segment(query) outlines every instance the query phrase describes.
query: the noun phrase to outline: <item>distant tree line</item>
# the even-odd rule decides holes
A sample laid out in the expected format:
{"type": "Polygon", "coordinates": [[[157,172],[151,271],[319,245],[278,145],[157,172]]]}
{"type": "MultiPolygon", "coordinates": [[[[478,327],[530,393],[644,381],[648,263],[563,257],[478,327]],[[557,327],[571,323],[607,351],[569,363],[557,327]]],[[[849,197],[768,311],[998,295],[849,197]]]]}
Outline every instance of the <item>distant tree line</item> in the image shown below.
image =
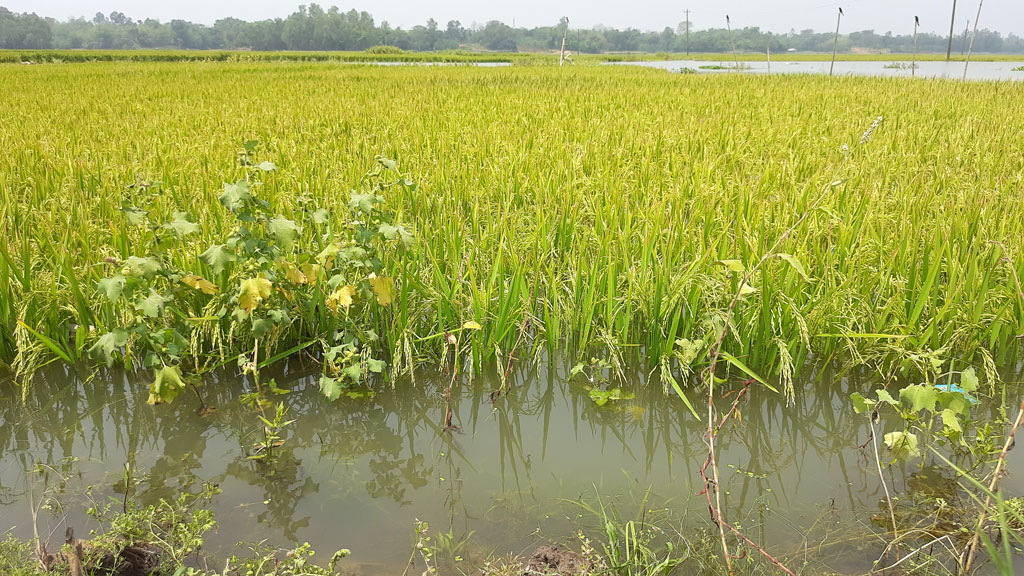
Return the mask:
{"type": "MultiPolygon", "coordinates": [[[[512,27],[496,20],[468,28],[455,19],[442,26],[433,19],[407,30],[390,26],[385,20],[377,24],[369,13],[310,5],[302,6],[288,17],[250,22],[234,18],[220,19],[211,26],[176,19],[165,23],[153,19],[135,20],[120,12],[62,21],[29,13],[15,13],[0,6],[0,49],[108,49],[169,48],[181,49],[357,51],[384,44],[411,51],[449,50],[468,47],[500,51],[557,50],[560,46],[565,22],[529,29],[512,27]]],[[[568,47],[575,52],[727,52],[732,48],[726,28],[694,29],[691,22],[688,36],[685,23],[656,32],[598,26],[591,29],[570,29],[568,47]]],[[[751,27],[733,30],[737,51],[760,52],[770,47],[774,53],[788,50],[828,52],[832,50],[833,34],[806,30],[777,34],[751,27]]],[[[861,31],[840,36],[839,51],[858,49],[909,53],[913,48],[913,36],[861,31]]],[[[978,52],[1024,53],[1024,39],[1012,33],[1007,35],[980,29],[973,48],[978,52]]],[[[935,34],[918,35],[919,52],[946,52],[947,37],[935,34]]],[[[958,53],[967,39],[963,32],[953,42],[958,53]]]]}

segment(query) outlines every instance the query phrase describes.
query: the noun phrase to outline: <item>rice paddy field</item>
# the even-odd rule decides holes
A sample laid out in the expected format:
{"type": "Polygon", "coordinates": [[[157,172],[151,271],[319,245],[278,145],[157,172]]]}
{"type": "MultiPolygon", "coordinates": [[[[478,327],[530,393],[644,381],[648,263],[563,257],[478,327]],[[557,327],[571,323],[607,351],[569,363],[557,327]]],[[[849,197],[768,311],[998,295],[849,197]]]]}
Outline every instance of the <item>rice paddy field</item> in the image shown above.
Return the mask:
{"type": "MultiPolygon", "coordinates": [[[[1024,86],[1016,82],[837,77],[672,74],[654,69],[609,66],[387,67],[325,62],[105,62],[0,66],[0,365],[11,402],[33,398],[33,376],[45,363],[62,362],[84,379],[103,359],[146,374],[158,373],[150,394],[168,375],[170,353],[186,373],[208,372],[252,355],[246,374],[284,357],[311,356],[333,367],[341,320],[354,300],[381,304],[367,313],[359,337],[388,368],[363,355],[376,386],[414,387],[416,370],[454,367],[445,402],[459,373],[489,375],[502,392],[515,368],[560,357],[578,365],[561,373],[599,381],[630,373],[688,407],[682,417],[717,421],[715,388],[701,376],[722,350],[721,385],[742,397],[748,376],[778,392],[780,414],[826,389],[855,372],[864,389],[892,383],[936,382],[950,374],[977,373],[986,409],[1003,428],[970,433],[973,442],[992,444],[973,471],[986,482],[1015,409],[1007,400],[1007,374],[1016,374],[1024,323],[1024,201],[1024,86]],[[319,286],[310,255],[325,254],[323,230],[348,230],[380,259],[367,258],[369,285],[340,277],[302,303],[293,302],[283,279],[254,272],[289,257],[287,283],[319,286]],[[184,341],[165,336],[152,358],[132,349],[171,302],[155,288],[126,309],[113,304],[112,287],[149,262],[157,245],[160,267],[195,272],[166,278],[196,289],[165,310],[184,341]],[[245,236],[254,216],[236,207],[247,172],[259,162],[271,162],[251,186],[276,240],[275,259],[234,264],[241,272],[225,272],[223,249],[256,250],[224,239],[245,236]],[[398,181],[376,188],[388,219],[370,230],[404,243],[360,239],[366,225],[346,219],[363,208],[367,172],[401,175],[398,181]],[[286,312],[265,329],[259,306],[273,299],[286,312]],[[116,330],[140,317],[132,334],[116,330]]],[[[619,388],[597,387],[588,396],[599,405],[627,398],[619,388]]],[[[875,485],[870,506],[888,512],[875,485]]],[[[903,451],[886,438],[894,462],[903,451]]],[[[321,392],[338,397],[330,377],[321,392]]],[[[919,421],[901,411],[909,431],[919,421]]],[[[444,429],[457,429],[447,408],[444,429]]],[[[708,422],[713,461],[715,428],[708,422]]]]}
{"type": "MultiPolygon", "coordinates": [[[[737,279],[726,262],[749,267],[767,253],[789,253],[801,266],[773,257],[750,278],[751,292],[739,306],[724,347],[751,366],[783,374],[800,369],[809,357],[884,367],[934,353],[982,366],[1014,359],[1024,314],[1013,270],[1024,266],[1024,220],[1019,213],[1024,164],[1021,87],[1017,84],[808,77],[688,77],[633,69],[387,69],[317,64],[113,64],[4,68],[0,102],[0,217],[4,228],[0,265],[0,358],[9,363],[40,343],[26,328],[45,335],[74,358],[99,334],[100,297],[92,287],[104,277],[103,258],[132,253],[132,233],[120,225],[126,190],[138,181],[162,181],[163,187],[143,201],[156,220],[184,210],[201,231],[172,249],[173,259],[192,263],[232,225],[217,201],[223,183],[237,178],[234,155],[244,140],[259,140],[276,168],[264,195],[291,215],[301,194],[309,193],[325,206],[341,205],[378,153],[393,159],[416,185],[386,199],[420,239],[414,254],[404,258],[400,310],[382,325],[392,349],[406,335],[428,336],[475,320],[483,326],[477,356],[532,347],[633,351],[655,363],[671,355],[676,339],[701,337],[710,319],[725,312],[737,279]],[[75,337],[73,324],[93,327],[75,337]]],[[[294,326],[295,339],[319,329],[308,324],[294,326]]],[[[429,358],[432,340],[416,349],[429,358]]]]}

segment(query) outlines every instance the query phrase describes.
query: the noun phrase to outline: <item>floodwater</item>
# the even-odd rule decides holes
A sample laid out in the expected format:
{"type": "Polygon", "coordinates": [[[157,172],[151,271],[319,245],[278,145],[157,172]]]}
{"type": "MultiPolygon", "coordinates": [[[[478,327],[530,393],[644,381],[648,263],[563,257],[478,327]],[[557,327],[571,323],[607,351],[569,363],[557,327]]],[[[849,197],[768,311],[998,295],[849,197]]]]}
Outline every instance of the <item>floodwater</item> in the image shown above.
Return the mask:
{"type": "MultiPolygon", "coordinates": [[[[912,70],[910,61],[836,61],[834,69],[834,75],[897,77],[939,78],[962,79],[964,74],[964,62],[926,61],[917,62],[917,68],[912,70]]],[[[744,73],[761,74],[829,74],[831,62],[827,61],[774,61],[769,64],[763,61],[741,61],[739,70],[744,73]]],[[[699,73],[734,73],[735,61],[724,57],[721,62],[686,60],[636,62],[623,62],[614,64],[645,66],[676,72],[685,69],[695,70],[699,73]],[[722,66],[722,70],[701,69],[702,66],[722,66]]],[[[967,68],[967,80],[1024,80],[1024,71],[1014,71],[1014,68],[1024,67],[1024,62],[978,62],[972,61],[967,68]]]]}
{"type": "MultiPolygon", "coordinates": [[[[62,536],[65,521],[82,534],[96,526],[82,512],[95,501],[121,508],[125,464],[134,471],[131,499],[147,504],[213,483],[223,491],[210,504],[219,526],[207,541],[207,553],[225,553],[237,542],[266,540],[279,547],[308,540],[327,559],[336,548],[352,549],[345,566],[363,574],[398,574],[404,569],[414,542],[414,520],[428,521],[432,535],[463,561],[464,572],[488,554],[527,553],[547,541],[572,542],[577,529],[601,531],[602,521],[593,511],[602,503],[623,518],[661,519],[691,540],[702,530],[711,530],[699,472],[706,456],[703,424],[638,367],[621,387],[636,396],[598,406],[590,397],[586,378],[568,379],[569,364],[524,367],[509,374],[505,396],[491,397],[502,386],[492,367],[472,380],[457,379],[452,390],[454,431],[444,431],[444,391],[452,377],[442,371],[380,388],[376,397],[325,402],[316,391],[316,367],[293,362],[270,375],[292,393],[274,398],[286,403],[293,419],[273,467],[247,458],[263,427],[237,400],[248,384],[227,374],[207,381],[201,389],[216,411],[198,416],[196,396],[184,393],[172,405],[147,406],[145,386],[113,371],[82,382],[61,368],[38,375],[23,405],[18,391],[5,382],[0,390],[0,529],[28,539],[32,533],[30,507],[46,486],[63,504],[39,517],[39,533],[62,536]]],[[[718,438],[723,503],[729,519],[778,557],[809,573],[866,573],[884,548],[886,513],[883,492],[870,450],[857,447],[870,438],[867,419],[852,412],[849,393],[870,389],[872,380],[823,372],[813,382],[798,383],[795,405],[789,407],[778,394],[752,387],[739,404],[740,418],[727,425],[718,438]]],[[[899,494],[926,493],[953,503],[966,496],[957,489],[950,470],[930,463],[896,464],[884,473],[899,494]]],[[[1024,495],[1024,454],[1011,453],[1003,488],[1006,496],[1024,495]]],[[[1017,392],[1008,393],[1007,407],[1018,405],[1017,392]]]]}

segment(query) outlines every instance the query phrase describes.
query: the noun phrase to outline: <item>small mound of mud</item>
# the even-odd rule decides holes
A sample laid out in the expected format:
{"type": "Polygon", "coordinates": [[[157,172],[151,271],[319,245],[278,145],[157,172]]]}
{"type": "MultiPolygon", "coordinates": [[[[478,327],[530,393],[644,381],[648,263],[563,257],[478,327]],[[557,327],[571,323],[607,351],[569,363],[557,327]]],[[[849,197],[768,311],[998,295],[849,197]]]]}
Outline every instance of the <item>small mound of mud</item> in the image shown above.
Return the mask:
{"type": "Polygon", "coordinates": [[[523,576],[552,575],[557,574],[561,576],[582,576],[590,572],[593,567],[592,562],[579,554],[556,545],[545,545],[536,549],[528,561],[523,576]]]}

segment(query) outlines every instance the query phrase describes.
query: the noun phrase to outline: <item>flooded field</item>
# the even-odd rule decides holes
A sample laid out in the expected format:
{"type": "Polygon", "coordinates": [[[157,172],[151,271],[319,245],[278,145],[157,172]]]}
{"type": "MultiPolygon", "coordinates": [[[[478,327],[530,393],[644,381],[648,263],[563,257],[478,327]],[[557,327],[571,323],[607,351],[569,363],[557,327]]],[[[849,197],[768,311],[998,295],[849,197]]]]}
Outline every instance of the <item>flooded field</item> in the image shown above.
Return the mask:
{"type": "MultiPolygon", "coordinates": [[[[557,363],[510,374],[505,395],[492,367],[481,377],[454,385],[452,430],[445,430],[444,392],[450,374],[419,374],[415,382],[401,382],[396,392],[384,386],[375,397],[323,403],[310,368],[294,362],[276,375],[293,418],[274,465],[249,460],[262,425],[237,400],[249,384],[226,373],[200,388],[215,410],[199,416],[195,394],[167,406],[147,406],[145,389],[117,373],[104,373],[83,384],[60,369],[38,377],[27,405],[10,394],[0,399],[0,518],[16,537],[32,537],[31,504],[44,487],[59,489],[63,506],[39,517],[41,534],[70,523],[83,531],[91,525],[83,510],[99,503],[124,501],[126,465],[133,471],[129,499],[147,504],[213,483],[223,491],[210,503],[219,527],[207,540],[207,552],[229,551],[239,540],[285,545],[306,540],[320,549],[350,548],[354,554],[346,566],[364,574],[397,574],[403,570],[414,541],[413,522],[427,520],[436,534],[448,537],[452,558],[468,564],[494,555],[527,553],[541,543],[571,541],[576,530],[601,531],[600,504],[628,517],[647,514],[692,539],[710,525],[699,472],[705,457],[704,424],[638,368],[621,387],[622,399],[598,406],[584,377],[569,378],[569,365],[557,363]]],[[[795,405],[787,407],[779,395],[752,387],[739,405],[740,417],[718,436],[723,501],[728,517],[763,547],[808,573],[866,573],[885,547],[884,495],[869,451],[869,421],[853,412],[848,394],[872,388],[871,378],[825,372],[800,386],[795,405]]],[[[906,496],[907,515],[918,495],[944,498],[952,507],[965,495],[948,469],[930,457],[886,469],[893,491],[906,496]]],[[[1024,494],[1024,462],[1011,457],[1003,489],[1007,497],[1024,494]]],[[[1007,387],[1007,406],[1017,401],[1017,386],[1007,387]]]]}
{"type": "MultiPolygon", "coordinates": [[[[960,79],[964,77],[965,62],[918,61],[914,70],[910,61],[835,61],[833,74],[844,76],[908,77],[960,79]]],[[[770,63],[764,61],[740,61],[738,71],[756,74],[829,74],[831,63],[827,61],[774,61],[770,63]]],[[[1024,62],[996,62],[981,61],[968,63],[966,77],[970,80],[1024,80],[1024,62]]],[[[676,60],[615,63],[619,65],[645,66],[677,72],[686,69],[695,70],[701,73],[723,73],[736,71],[735,63],[727,57],[718,62],[710,62],[703,60],[676,60]]]]}

